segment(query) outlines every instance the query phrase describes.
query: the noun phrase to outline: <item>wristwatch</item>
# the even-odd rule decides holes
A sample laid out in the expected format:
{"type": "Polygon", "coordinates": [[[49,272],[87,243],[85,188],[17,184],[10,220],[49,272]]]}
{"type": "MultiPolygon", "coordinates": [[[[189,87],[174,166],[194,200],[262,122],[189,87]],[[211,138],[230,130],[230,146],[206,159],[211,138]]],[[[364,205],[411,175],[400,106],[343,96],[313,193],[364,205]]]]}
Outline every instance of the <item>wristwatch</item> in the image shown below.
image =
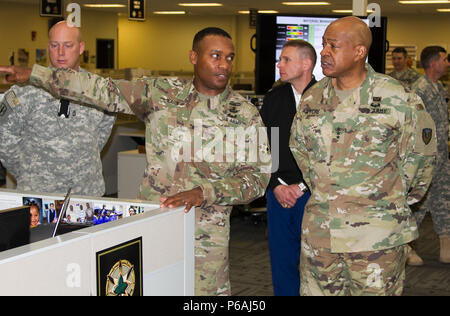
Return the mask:
{"type": "Polygon", "coordinates": [[[308,187],[302,182],[301,181],[298,185],[299,188],[302,192],[306,193],[308,191],[308,187]]]}

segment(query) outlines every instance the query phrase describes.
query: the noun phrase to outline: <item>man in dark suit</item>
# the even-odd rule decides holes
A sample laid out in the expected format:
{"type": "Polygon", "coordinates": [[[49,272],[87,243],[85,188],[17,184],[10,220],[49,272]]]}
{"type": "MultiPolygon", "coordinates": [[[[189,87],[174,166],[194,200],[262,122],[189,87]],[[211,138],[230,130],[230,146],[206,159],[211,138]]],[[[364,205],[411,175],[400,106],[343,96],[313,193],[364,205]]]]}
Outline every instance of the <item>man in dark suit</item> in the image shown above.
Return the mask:
{"type": "Polygon", "coordinates": [[[301,40],[292,40],[284,44],[277,67],[279,68],[281,85],[276,86],[268,92],[264,99],[261,114],[264,123],[268,129],[269,139],[272,140],[271,128],[278,128],[279,133],[278,146],[271,143],[273,161],[279,161],[279,169],[272,174],[266,195],[267,199],[268,232],[274,295],[299,296],[300,280],[298,267],[300,258],[301,224],[305,205],[310,195],[309,191],[303,181],[302,174],[295,161],[289,148],[290,130],[299,102],[304,91],[313,85],[316,81],[312,73],[317,58],[314,48],[308,42],[301,40]]]}

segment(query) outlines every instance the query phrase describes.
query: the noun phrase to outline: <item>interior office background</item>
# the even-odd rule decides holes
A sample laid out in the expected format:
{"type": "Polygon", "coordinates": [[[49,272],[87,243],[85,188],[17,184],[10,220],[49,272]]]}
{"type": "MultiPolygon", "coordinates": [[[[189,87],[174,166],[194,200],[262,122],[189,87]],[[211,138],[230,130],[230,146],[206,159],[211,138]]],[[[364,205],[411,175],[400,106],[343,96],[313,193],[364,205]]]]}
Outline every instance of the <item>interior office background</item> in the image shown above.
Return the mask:
{"type": "MultiPolygon", "coordinates": [[[[230,15],[217,15],[213,14],[164,16],[147,13],[146,22],[129,21],[126,13],[111,12],[88,9],[81,6],[81,28],[88,53],[86,61],[81,64],[90,71],[96,68],[96,39],[114,39],[114,69],[135,68],[142,68],[154,71],[183,72],[193,72],[188,57],[188,52],[191,47],[193,37],[198,30],[208,26],[215,26],[223,28],[233,37],[236,53],[234,68],[235,76],[253,76],[256,57],[250,47],[251,36],[257,31],[249,26],[249,16],[240,14],[230,15]]],[[[12,51],[16,52],[16,65],[17,63],[17,49],[26,49],[29,53],[29,67],[36,62],[36,49],[47,49],[48,17],[39,16],[39,1],[36,0],[36,5],[10,2],[0,2],[0,64],[8,64],[12,51]],[[32,31],[36,32],[34,40],[32,38],[32,31]]],[[[429,45],[440,45],[448,50],[450,46],[450,37],[448,33],[450,26],[450,13],[440,13],[415,15],[408,13],[383,14],[383,9],[381,4],[381,15],[388,17],[387,38],[391,45],[417,45],[417,60],[420,59],[420,50],[429,45]]],[[[303,13],[300,6],[297,13],[303,13]]],[[[388,59],[387,67],[391,66],[388,59]]]]}
{"type": "MultiPolygon", "coordinates": [[[[249,16],[236,14],[232,15],[207,15],[159,16],[148,13],[146,22],[129,21],[126,15],[113,12],[91,10],[81,7],[81,28],[88,53],[86,62],[82,61],[82,66],[90,71],[96,71],[96,39],[114,39],[114,67],[116,71],[127,68],[141,68],[163,73],[192,73],[192,66],[189,62],[188,52],[191,47],[194,34],[199,30],[208,26],[218,26],[229,32],[233,38],[236,51],[236,57],[234,65],[234,75],[252,80],[255,64],[255,56],[250,47],[250,40],[256,30],[249,27],[249,16]]],[[[273,295],[267,242],[264,225],[254,225],[236,218],[232,225],[230,248],[232,295],[273,295]]],[[[0,65],[9,64],[10,52],[14,52],[17,65],[17,49],[24,49],[29,52],[28,66],[32,66],[36,61],[36,49],[47,49],[48,18],[39,16],[39,0],[33,5],[0,1],[0,65]],[[33,40],[32,31],[36,32],[33,40]]],[[[387,38],[392,45],[416,45],[416,60],[420,59],[420,51],[427,45],[440,45],[450,51],[450,37],[448,33],[450,26],[450,13],[416,14],[383,14],[388,17],[387,38]]],[[[419,252],[426,263],[426,267],[408,267],[404,295],[450,295],[448,286],[450,277],[447,267],[438,263],[439,249],[439,241],[433,231],[431,220],[427,217],[421,228],[421,238],[418,244],[419,252]]],[[[105,167],[112,170],[118,166],[111,163],[105,167]]],[[[0,93],[6,90],[8,86],[0,85],[0,93]]],[[[0,186],[4,176],[0,167],[0,186]]],[[[391,66],[388,58],[386,66],[391,66]]],[[[423,73],[423,69],[418,67],[418,71],[423,73]]],[[[297,13],[303,13],[300,7],[297,13]]],[[[118,192],[113,188],[110,192],[118,192]]]]}
{"type": "MultiPolygon", "coordinates": [[[[254,87],[255,55],[250,46],[251,40],[257,29],[250,27],[249,14],[225,14],[220,12],[221,8],[214,8],[202,10],[209,13],[189,13],[185,15],[156,15],[147,9],[146,21],[129,21],[125,8],[121,13],[111,9],[91,9],[81,6],[81,22],[82,38],[86,45],[85,53],[80,59],[82,68],[106,76],[129,79],[145,75],[172,75],[193,76],[193,67],[189,61],[188,53],[191,48],[194,35],[202,28],[210,26],[220,27],[229,32],[233,39],[236,55],[231,83],[250,84],[254,87]],[[107,39],[113,41],[114,62],[111,70],[97,70],[97,39],[107,39]],[[137,69],[146,70],[127,77],[126,69],[137,69]]],[[[37,50],[45,51],[47,47],[49,22],[52,18],[39,16],[39,0],[20,1],[0,0],[0,65],[8,65],[13,52],[15,65],[19,65],[19,49],[28,53],[27,64],[31,67],[36,61],[37,50]]],[[[419,61],[421,49],[429,45],[440,45],[450,51],[450,37],[448,33],[450,26],[450,13],[440,13],[433,10],[426,10],[431,13],[393,12],[383,12],[383,4],[388,1],[381,3],[381,15],[387,17],[387,39],[391,45],[407,45],[416,46],[414,60],[419,61]]],[[[125,144],[123,139],[119,144],[111,141],[113,150],[103,151],[109,153],[103,160],[107,194],[111,195],[118,192],[117,184],[118,178],[116,152],[130,149],[135,143],[125,144]]],[[[288,12],[315,14],[316,8],[303,9],[299,7],[288,12]]],[[[332,15],[331,8],[317,7],[317,14],[332,15]]],[[[65,0],[63,7],[64,14],[67,4],[73,2],[83,4],[87,1],[65,0]]],[[[392,69],[390,56],[386,56],[387,72],[392,69]]],[[[4,170],[0,170],[0,185],[4,184],[4,170]]],[[[10,86],[0,84],[0,93],[6,91],[10,86]]],[[[49,59],[47,54],[43,64],[48,65],[49,59]]],[[[352,0],[347,0],[344,5],[351,6],[352,0]]],[[[419,66],[418,71],[424,73],[419,66]]]]}

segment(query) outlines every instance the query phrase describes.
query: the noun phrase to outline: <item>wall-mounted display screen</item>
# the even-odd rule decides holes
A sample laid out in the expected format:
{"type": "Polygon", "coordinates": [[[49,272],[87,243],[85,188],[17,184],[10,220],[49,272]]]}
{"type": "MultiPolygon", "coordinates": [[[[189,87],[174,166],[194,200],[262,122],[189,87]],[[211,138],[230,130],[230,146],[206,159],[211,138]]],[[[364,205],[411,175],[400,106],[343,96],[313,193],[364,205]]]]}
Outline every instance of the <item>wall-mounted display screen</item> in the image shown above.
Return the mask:
{"type": "MultiPolygon", "coordinates": [[[[255,89],[256,94],[265,94],[272,86],[275,81],[279,79],[279,72],[276,66],[284,43],[290,40],[300,39],[310,42],[315,49],[318,57],[313,73],[318,81],[323,78],[322,70],[320,66],[320,53],[322,49],[322,37],[328,25],[340,16],[315,16],[293,15],[269,14],[259,14],[257,20],[255,76],[255,89]]],[[[368,61],[376,71],[384,73],[386,48],[386,18],[381,17],[379,26],[371,27],[373,38],[373,43],[369,53],[368,61]]],[[[369,25],[369,19],[362,20],[369,25]]]]}

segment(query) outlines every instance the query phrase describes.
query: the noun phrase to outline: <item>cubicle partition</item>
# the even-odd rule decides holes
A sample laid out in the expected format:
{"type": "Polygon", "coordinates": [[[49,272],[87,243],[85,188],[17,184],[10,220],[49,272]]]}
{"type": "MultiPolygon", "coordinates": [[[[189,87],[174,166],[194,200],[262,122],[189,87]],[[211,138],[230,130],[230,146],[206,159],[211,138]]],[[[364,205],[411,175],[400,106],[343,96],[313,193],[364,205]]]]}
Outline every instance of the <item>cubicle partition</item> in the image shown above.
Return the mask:
{"type": "MultiPolygon", "coordinates": [[[[4,286],[0,287],[0,295],[165,295],[194,295],[194,209],[185,215],[183,207],[172,209],[160,209],[159,206],[141,201],[81,197],[75,196],[70,199],[80,204],[87,203],[106,205],[125,206],[132,205],[143,212],[134,216],[124,213],[121,219],[86,228],[51,238],[51,237],[16,248],[0,252],[0,276],[4,286]]],[[[62,200],[65,196],[33,194],[7,190],[0,190],[0,209],[10,208],[22,205],[24,198],[32,197],[43,201],[62,200]]]]}

